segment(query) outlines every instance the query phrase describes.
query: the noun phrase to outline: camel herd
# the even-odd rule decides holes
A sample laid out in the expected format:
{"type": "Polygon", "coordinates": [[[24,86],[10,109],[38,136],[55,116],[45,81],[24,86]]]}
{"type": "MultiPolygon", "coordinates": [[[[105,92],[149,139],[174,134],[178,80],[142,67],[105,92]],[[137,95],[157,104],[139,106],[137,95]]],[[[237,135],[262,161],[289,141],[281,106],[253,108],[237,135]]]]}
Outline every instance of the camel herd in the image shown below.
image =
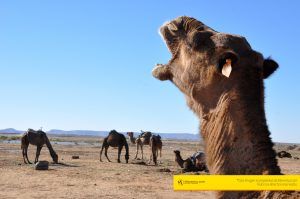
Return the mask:
{"type": "MultiPolygon", "coordinates": [[[[36,156],[34,163],[37,164],[39,158],[40,152],[45,143],[55,164],[58,163],[58,156],[54,150],[45,132],[41,130],[36,131],[32,129],[28,129],[21,137],[21,146],[24,163],[27,164],[27,163],[32,164],[28,158],[27,152],[29,144],[37,146],[36,156]]],[[[128,137],[132,144],[137,144],[135,159],[139,158],[138,157],[139,147],[141,150],[141,158],[143,161],[143,145],[149,145],[150,147],[151,153],[148,164],[149,164],[153,161],[156,166],[157,164],[157,158],[159,153],[161,159],[162,145],[161,135],[156,135],[148,131],[141,131],[142,133],[136,138],[133,137],[133,132],[127,132],[128,137]]],[[[128,163],[129,157],[129,147],[126,138],[123,133],[118,133],[115,129],[109,132],[108,136],[104,138],[100,152],[100,162],[102,162],[102,154],[104,149],[104,154],[108,161],[111,162],[109,158],[107,153],[109,147],[118,147],[118,156],[117,160],[119,164],[121,162],[120,158],[123,147],[125,147],[125,157],[126,163],[128,163]]],[[[208,171],[205,162],[205,157],[203,152],[198,152],[193,155],[186,160],[182,160],[179,150],[175,155],[175,161],[185,172],[192,171],[208,171]]]]}
{"type": "MultiPolygon", "coordinates": [[[[194,18],[183,16],[166,23],[160,29],[160,33],[172,56],[171,60],[166,64],[159,64],[152,70],[152,75],[159,80],[169,80],[184,94],[189,107],[198,117],[200,121],[200,132],[205,144],[205,157],[207,169],[213,174],[234,175],[282,175],[281,170],[278,164],[267,124],[264,103],[264,81],[278,68],[278,64],[270,58],[265,59],[262,54],[252,49],[246,38],[238,35],[218,32],[194,18]]],[[[268,191],[218,191],[215,197],[224,199],[253,198],[300,198],[300,192],[268,191]]],[[[160,137],[151,135],[147,132],[143,132],[138,138],[133,138],[133,133],[128,133],[131,142],[137,144],[136,159],[140,147],[143,159],[143,146],[149,144],[152,148],[152,158],[156,165],[158,152],[162,146],[160,137]]],[[[123,147],[128,151],[128,147],[125,137],[114,131],[104,140],[100,155],[100,160],[103,148],[107,158],[107,149],[110,145],[119,147],[118,161],[120,161],[120,153],[123,147]]],[[[28,142],[38,146],[36,161],[41,147],[41,143],[46,143],[54,159],[55,155],[51,151],[51,146],[43,134],[33,135],[28,132],[22,140],[23,156],[27,156],[28,142]]],[[[199,153],[197,158],[193,157],[182,160],[179,151],[174,151],[177,163],[185,169],[193,170],[200,161],[204,154],[199,153]]],[[[129,155],[127,151],[124,159],[128,162],[129,155]]]]}

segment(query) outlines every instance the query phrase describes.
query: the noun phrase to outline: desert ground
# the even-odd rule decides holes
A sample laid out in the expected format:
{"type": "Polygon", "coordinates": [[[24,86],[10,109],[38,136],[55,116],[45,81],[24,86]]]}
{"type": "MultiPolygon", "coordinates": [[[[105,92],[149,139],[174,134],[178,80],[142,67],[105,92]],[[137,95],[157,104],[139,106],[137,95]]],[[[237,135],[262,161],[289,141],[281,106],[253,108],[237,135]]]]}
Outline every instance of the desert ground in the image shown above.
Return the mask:
{"type": "MultiPolygon", "coordinates": [[[[112,162],[108,162],[103,154],[103,162],[99,162],[99,154],[100,148],[103,138],[95,137],[73,136],[50,136],[50,140],[59,157],[59,164],[53,164],[46,145],[42,150],[39,160],[46,160],[50,162],[49,170],[45,171],[39,171],[34,169],[34,165],[24,164],[20,147],[20,141],[10,139],[4,136],[0,143],[0,198],[94,198],[196,198],[212,198],[214,193],[208,192],[173,192],[172,176],[175,174],[180,174],[181,170],[174,161],[174,157],[173,150],[180,149],[184,159],[199,149],[203,151],[203,146],[200,142],[171,140],[163,140],[163,145],[162,158],[157,159],[161,161],[158,166],[148,165],[150,151],[149,146],[144,146],[144,161],[140,160],[133,160],[135,154],[136,146],[129,143],[130,156],[129,163],[126,165],[124,157],[125,151],[123,148],[122,154],[121,163],[117,163],[117,149],[109,148],[108,155],[112,162]],[[72,159],[72,155],[78,155],[80,159],[72,159]]],[[[279,164],[284,174],[300,174],[300,160],[292,158],[279,158],[279,164]]],[[[294,157],[300,157],[300,145],[276,143],[275,148],[277,151],[286,150],[294,157]]],[[[34,161],[36,147],[29,145],[29,160],[34,161]]],[[[205,175],[205,173],[188,173],[190,174],[205,175]]]]}

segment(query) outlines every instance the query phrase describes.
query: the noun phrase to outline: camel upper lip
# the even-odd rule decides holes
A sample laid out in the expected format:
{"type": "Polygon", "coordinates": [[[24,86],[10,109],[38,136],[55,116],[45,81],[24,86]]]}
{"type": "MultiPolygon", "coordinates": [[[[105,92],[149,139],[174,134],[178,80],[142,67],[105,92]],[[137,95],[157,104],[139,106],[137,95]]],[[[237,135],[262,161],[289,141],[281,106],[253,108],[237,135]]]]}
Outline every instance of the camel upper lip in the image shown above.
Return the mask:
{"type": "Polygon", "coordinates": [[[169,22],[160,27],[160,34],[167,47],[170,52],[172,56],[173,57],[174,57],[176,53],[176,49],[175,44],[176,46],[176,41],[175,37],[171,31],[170,29],[176,30],[175,29],[177,28],[176,25],[171,22],[169,22]]]}

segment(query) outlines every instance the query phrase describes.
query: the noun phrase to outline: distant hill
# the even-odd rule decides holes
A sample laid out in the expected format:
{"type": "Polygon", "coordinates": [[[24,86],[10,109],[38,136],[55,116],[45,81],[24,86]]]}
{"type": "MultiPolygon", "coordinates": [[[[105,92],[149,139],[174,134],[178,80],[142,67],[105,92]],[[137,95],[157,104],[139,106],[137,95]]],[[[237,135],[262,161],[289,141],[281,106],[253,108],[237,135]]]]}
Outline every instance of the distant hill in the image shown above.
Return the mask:
{"type": "Polygon", "coordinates": [[[8,129],[4,129],[0,130],[0,133],[9,134],[19,134],[24,133],[24,131],[13,129],[15,128],[6,128],[8,129]]]}
{"type": "MultiPolygon", "coordinates": [[[[53,129],[49,131],[46,132],[49,134],[57,135],[72,136],[93,136],[104,137],[108,135],[109,131],[102,131],[82,130],[72,130],[68,131],[57,129],[53,129]]],[[[198,134],[184,133],[164,133],[152,132],[155,134],[159,134],[162,138],[163,139],[168,139],[187,140],[200,140],[200,138],[198,134]]],[[[20,134],[24,132],[24,131],[13,129],[15,128],[6,128],[8,129],[4,129],[0,130],[0,133],[5,134],[20,134]]],[[[134,132],[134,136],[137,137],[140,133],[141,132],[134,132]]],[[[122,132],[120,133],[126,134],[126,132],[122,132]]]]}
{"type": "Polygon", "coordinates": [[[50,134],[68,135],[85,136],[95,136],[104,137],[108,135],[108,131],[100,131],[84,130],[72,130],[68,131],[56,129],[53,129],[49,131],[46,132],[50,134]]]}

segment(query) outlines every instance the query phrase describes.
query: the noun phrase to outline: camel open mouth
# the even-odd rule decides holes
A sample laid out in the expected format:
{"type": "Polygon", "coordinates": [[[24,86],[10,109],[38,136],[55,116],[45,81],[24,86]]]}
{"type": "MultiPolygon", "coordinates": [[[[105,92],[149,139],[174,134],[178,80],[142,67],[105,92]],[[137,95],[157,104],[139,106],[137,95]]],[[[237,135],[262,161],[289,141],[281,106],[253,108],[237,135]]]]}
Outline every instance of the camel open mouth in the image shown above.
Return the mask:
{"type": "Polygon", "coordinates": [[[161,25],[159,32],[161,36],[172,56],[170,60],[167,64],[156,64],[156,65],[152,72],[152,75],[156,78],[163,81],[164,80],[170,80],[172,75],[171,74],[169,68],[169,66],[172,61],[176,56],[178,49],[178,38],[179,28],[175,21],[165,23],[162,27],[161,25]]]}
{"type": "Polygon", "coordinates": [[[162,38],[166,45],[172,56],[172,59],[177,54],[178,46],[178,42],[180,34],[181,27],[180,26],[181,24],[178,25],[178,23],[175,19],[175,21],[167,22],[163,25],[160,28],[159,32],[162,38]]]}

